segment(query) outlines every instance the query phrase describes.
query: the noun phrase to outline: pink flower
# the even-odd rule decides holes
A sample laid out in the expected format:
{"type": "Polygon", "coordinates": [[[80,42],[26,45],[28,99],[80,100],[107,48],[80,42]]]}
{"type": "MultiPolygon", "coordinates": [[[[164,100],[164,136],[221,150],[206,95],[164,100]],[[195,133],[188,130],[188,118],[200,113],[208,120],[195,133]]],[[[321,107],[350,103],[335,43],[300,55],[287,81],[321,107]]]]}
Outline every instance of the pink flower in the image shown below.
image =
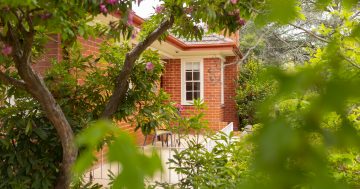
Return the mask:
{"type": "Polygon", "coordinates": [[[134,30],[131,36],[132,39],[135,39],[137,37],[138,31],[134,30]]]}
{"type": "Polygon", "coordinates": [[[193,7],[191,6],[187,8],[186,7],[185,12],[187,14],[191,14],[193,11],[193,7]]]}
{"type": "Polygon", "coordinates": [[[180,112],[184,111],[184,107],[180,104],[176,104],[175,106],[178,110],[180,112]]]}
{"type": "Polygon", "coordinates": [[[152,71],[154,68],[154,66],[152,62],[148,62],[147,64],[146,62],[146,70],[148,71],[152,71]]]}
{"type": "Polygon", "coordinates": [[[108,11],[106,7],[106,5],[102,4],[100,4],[100,11],[104,14],[106,14],[108,11]]]}
{"type": "Polygon", "coordinates": [[[11,54],[12,52],[12,47],[10,45],[6,45],[2,48],[1,53],[6,56],[7,56],[11,54]]]}
{"type": "Polygon", "coordinates": [[[113,5],[117,3],[119,1],[117,0],[107,0],[106,2],[111,5],[113,5]]]}
{"type": "Polygon", "coordinates": [[[127,24],[130,26],[134,24],[133,21],[133,16],[134,16],[132,12],[130,12],[129,11],[128,16],[127,24]]]}
{"type": "Polygon", "coordinates": [[[155,8],[155,13],[159,14],[160,13],[164,10],[164,6],[160,5],[155,8]]]}
{"type": "Polygon", "coordinates": [[[246,23],[247,22],[243,19],[239,18],[237,22],[238,22],[240,26],[244,26],[246,23]]]}
{"type": "Polygon", "coordinates": [[[232,4],[236,4],[237,2],[237,0],[230,0],[232,4]]]}
{"type": "Polygon", "coordinates": [[[40,15],[41,19],[44,20],[48,19],[52,17],[52,13],[47,12],[45,13],[40,15]]]}
{"type": "Polygon", "coordinates": [[[132,33],[131,38],[134,39],[135,39],[137,35],[134,33],[132,33]]]}

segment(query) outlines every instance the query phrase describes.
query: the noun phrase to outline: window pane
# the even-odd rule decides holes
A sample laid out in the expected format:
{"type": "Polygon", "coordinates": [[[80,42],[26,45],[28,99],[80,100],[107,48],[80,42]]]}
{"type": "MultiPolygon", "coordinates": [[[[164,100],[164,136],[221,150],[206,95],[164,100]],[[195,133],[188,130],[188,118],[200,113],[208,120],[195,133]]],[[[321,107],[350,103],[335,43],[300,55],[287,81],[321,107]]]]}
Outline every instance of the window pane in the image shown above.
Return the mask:
{"type": "Polygon", "coordinates": [[[188,63],[186,63],[186,71],[190,71],[194,68],[192,68],[192,63],[190,62],[188,63]]]}
{"type": "Polygon", "coordinates": [[[200,92],[194,92],[194,99],[196,99],[200,98],[200,92]]]}
{"type": "Polygon", "coordinates": [[[192,90],[200,90],[200,82],[194,82],[194,89],[192,90]]]}
{"type": "Polygon", "coordinates": [[[186,82],[186,91],[191,91],[192,89],[192,82],[186,82]]]}
{"type": "Polygon", "coordinates": [[[192,68],[195,72],[195,70],[198,71],[200,70],[200,63],[198,62],[194,62],[192,66],[192,68]]]}
{"type": "Polygon", "coordinates": [[[193,80],[200,80],[200,72],[193,72],[193,80]]]}
{"type": "Polygon", "coordinates": [[[186,100],[188,101],[192,101],[193,99],[192,94],[194,93],[190,92],[186,92],[186,100]]]}
{"type": "Polygon", "coordinates": [[[191,81],[192,79],[192,73],[190,72],[186,72],[186,81],[191,81]]]}

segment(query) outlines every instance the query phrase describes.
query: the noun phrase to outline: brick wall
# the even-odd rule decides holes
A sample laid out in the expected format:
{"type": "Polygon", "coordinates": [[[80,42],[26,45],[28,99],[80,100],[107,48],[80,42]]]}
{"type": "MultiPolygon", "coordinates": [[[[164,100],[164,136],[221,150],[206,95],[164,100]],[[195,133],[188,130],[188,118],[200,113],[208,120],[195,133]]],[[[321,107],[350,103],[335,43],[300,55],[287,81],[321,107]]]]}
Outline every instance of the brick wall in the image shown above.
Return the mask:
{"type": "MultiPolygon", "coordinates": [[[[228,115],[236,115],[235,104],[229,99],[232,99],[235,93],[235,89],[231,91],[231,87],[235,87],[234,83],[228,82],[225,78],[229,78],[225,74],[224,83],[226,84],[224,87],[224,94],[228,96],[224,100],[224,105],[221,104],[221,62],[220,58],[203,58],[204,68],[204,101],[208,108],[204,111],[205,115],[205,119],[209,121],[209,126],[213,131],[217,131],[221,129],[227,125],[227,122],[236,122],[235,116],[232,117],[228,115]],[[225,109],[229,107],[229,110],[225,109]]],[[[181,103],[181,59],[167,59],[165,64],[165,71],[162,78],[162,88],[171,96],[171,100],[177,103],[181,103]]],[[[182,115],[185,116],[189,116],[193,110],[193,106],[184,106],[185,110],[182,115]]],[[[232,70],[231,74],[236,73],[236,70],[232,70]]],[[[230,70],[227,72],[230,73],[230,70]]]]}
{"type": "Polygon", "coordinates": [[[212,130],[216,131],[220,130],[228,124],[224,122],[223,117],[223,111],[221,101],[221,58],[203,58],[204,68],[204,101],[208,108],[205,112],[205,117],[209,122],[209,126],[212,130]]]}
{"type": "Polygon", "coordinates": [[[92,55],[96,56],[98,55],[100,46],[103,41],[103,39],[99,38],[91,38],[87,39],[87,40],[79,36],[78,41],[81,45],[81,51],[84,56],[87,56],[92,55]]]}
{"type": "Polygon", "coordinates": [[[60,61],[62,57],[61,54],[61,42],[60,37],[61,36],[53,34],[55,35],[49,35],[50,39],[46,45],[45,46],[44,51],[45,49],[44,55],[37,60],[35,64],[33,64],[33,69],[38,73],[41,75],[44,75],[47,69],[51,67],[51,65],[52,61],[57,60],[55,61],[60,61]]]}
{"type": "Polygon", "coordinates": [[[229,122],[234,122],[234,128],[236,131],[239,127],[239,122],[237,114],[236,103],[234,98],[236,94],[236,88],[237,86],[236,81],[238,72],[238,68],[237,64],[233,64],[234,62],[236,58],[234,57],[226,57],[226,60],[224,64],[231,64],[233,65],[231,65],[225,66],[224,73],[224,102],[223,111],[224,121],[229,122]]]}
{"type": "Polygon", "coordinates": [[[163,61],[165,61],[165,70],[161,80],[161,86],[169,95],[170,93],[171,100],[176,102],[180,104],[181,100],[181,86],[180,88],[181,82],[181,60],[179,59],[168,59],[163,61]]]}

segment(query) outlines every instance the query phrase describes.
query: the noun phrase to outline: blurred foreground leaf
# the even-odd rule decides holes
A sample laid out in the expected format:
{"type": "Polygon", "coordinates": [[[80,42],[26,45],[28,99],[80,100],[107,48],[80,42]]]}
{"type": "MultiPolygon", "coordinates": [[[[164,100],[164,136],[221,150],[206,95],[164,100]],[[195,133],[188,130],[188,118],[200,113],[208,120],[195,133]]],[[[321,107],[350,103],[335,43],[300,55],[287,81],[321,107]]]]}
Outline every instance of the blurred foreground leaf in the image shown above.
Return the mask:
{"type": "Polygon", "coordinates": [[[153,176],[155,172],[161,169],[161,161],[159,156],[155,153],[150,156],[145,155],[144,153],[140,151],[129,134],[122,131],[115,125],[107,121],[99,121],[92,124],[92,125],[77,136],[77,143],[79,147],[83,149],[73,168],[73,171],[76,177],[79,177],[85,173],[96,161],[96,157],[95,155],[98,148],[100,148],[105,140],[109,150],[107,156],[108,163],[119,163],[121,170],[119,174],[115,176],[114,181],[112,186],[115,188],[126,188],[141,189],[145,187],[144,181],[145,177],[153,176]]]}

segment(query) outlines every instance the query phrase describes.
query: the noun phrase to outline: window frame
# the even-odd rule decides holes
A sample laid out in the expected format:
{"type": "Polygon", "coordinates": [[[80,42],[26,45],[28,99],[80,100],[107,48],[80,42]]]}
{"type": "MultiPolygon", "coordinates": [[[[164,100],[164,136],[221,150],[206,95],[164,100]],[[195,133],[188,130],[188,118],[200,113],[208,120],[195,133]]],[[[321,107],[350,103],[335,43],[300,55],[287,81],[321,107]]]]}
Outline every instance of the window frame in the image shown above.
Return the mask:
{"type": "Polygon", "coordinates": [[[200,76],[200,99],[203,100],[204,98],[204,72],[203,59],[198,58],[194,59],[190,59],[186,58],[188,59],[181,59],[181,105],[193,105],[193,99],[192,101],[186,100],[186,64],[188,63],[199,62],[200,70],[199,68],[200,76]]]}

